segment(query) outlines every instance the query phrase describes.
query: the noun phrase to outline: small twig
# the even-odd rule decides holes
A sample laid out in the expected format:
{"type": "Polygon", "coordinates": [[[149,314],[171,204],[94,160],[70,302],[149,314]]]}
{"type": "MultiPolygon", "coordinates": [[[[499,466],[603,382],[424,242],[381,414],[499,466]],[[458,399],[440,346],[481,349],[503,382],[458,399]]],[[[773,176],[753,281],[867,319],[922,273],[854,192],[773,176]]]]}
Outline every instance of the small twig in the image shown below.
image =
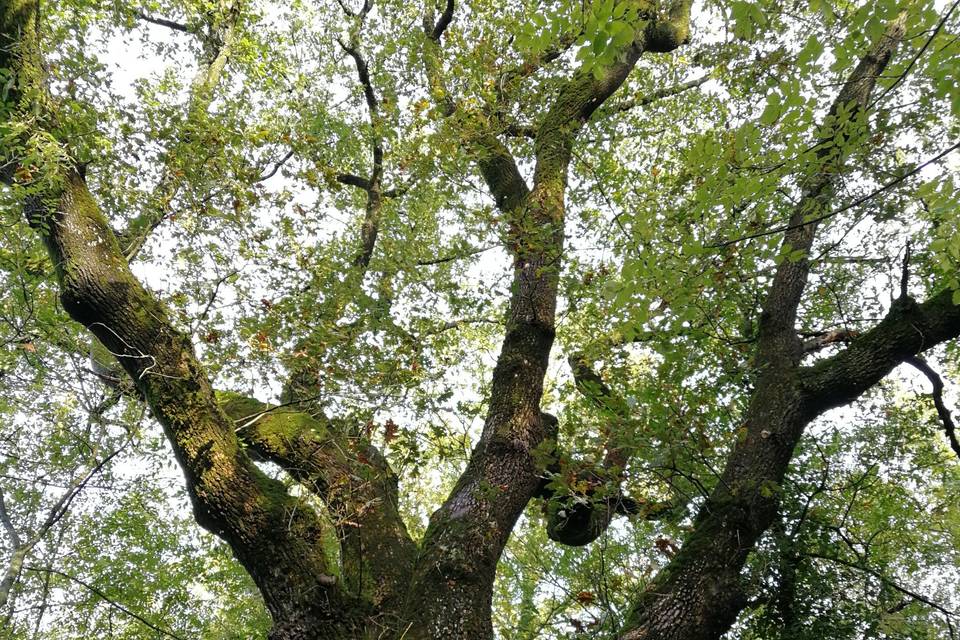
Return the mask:
{"type": "Polygon", "coordinates": [[[900,299],[906,300],[908,296],[909,272],[909,265],[911,257],[911,243],[908,241],[905,248],[905,253],[902,264],[900,287],[900,299]]]}
{"type": "Polygon", "coordinates": [[[418,266],[431,266],[466,258],[479,254],[500,246],[501,244],[497,243],[481,247],[473,248],[462,253],[458,253],[425,260],[418,261],[414,264],[418,266]]]}
{"type": "Polygon", "coordinates": [[[114,601],[98,588],[76,577],[56,569],[28,566],[24,568],[30,572],[52,574],[62,577],[83,587],[96,595],[109,605],[121,612],[137,620],[152,630],[156,632],[176,640],[186,640],[185,638],[152,623],[140,615],[126,607],[114,601]]]}
{"type": "Polygon", "coordinates": [[[944,402],[943,397],[944,384],[942,378],[920,356],[911,356],[904,361],[917,369],[926,376],[932,386],[932,391],[931,395],[937,412],[954,453],[960,458],[960,442],[957,437],[955,424],[951,415],[944,402]]]}
{"type": "Polygon", "coordinates": [[[152,24],[165,27],[176,31],[194,34],[195,30],[187,25],[169,19],[154,17],[147,14],[141,11],[137,11],[137,17],[140,19],[152,24]]]}
{"type": "Polygon", "coordinates": [[[960,141],[931,158],[918,165],[913,169],[886,183],[870,193],[847,204],[822,215],[794,224],[785,225],[768,230],[742,236],[731,240],[705,245],[705,248],[723,248],[744,241],[777,234],[799,228],[828,219],[858,206],[901,183],[918,173],[928,166],[937,162],[954,151],[960,148],[960,141]]]}
{"type": "Polygon", "coordinates": [[[231,271],[218,279],[215,283],[214,287],[211,292],[204,308],[191,327],[191,335],[195,334],[200,325],[205,321],[218,295],[221,286],[231,277],[238,274],[241,269],[237,269],[231,271]]]}
{"type": "Polygon", "coordinates": [[[842,558],[808,551],[802,554],[808,557],[820,559],[833,562],[871,575],[900,593],[924,604],[942,613],[944,616],[951,617],[956,615],[956,613],[921,594],[913,591],[888,578],[879,571],[855,562],[850,561],[842,558]]]}
{"type": "Polygon", "coordinates": [[[291,150],[274,164],[271,170],[259,177],[254,183],[257,183],[265,181],[273,177],[280,169],[284,164],[292,158],[294,154],[294,150],[291,150]]]}
{"type": "Polygon", "coordinates": [[[676,96],[688,90],[705,84],[712,76],[708,73],[698,78],[660,89],[635,99],[624,100],[611,105],[611,110],[615,112],[624,112],[637,107],[642,107],[668,97],[676,96]]]}

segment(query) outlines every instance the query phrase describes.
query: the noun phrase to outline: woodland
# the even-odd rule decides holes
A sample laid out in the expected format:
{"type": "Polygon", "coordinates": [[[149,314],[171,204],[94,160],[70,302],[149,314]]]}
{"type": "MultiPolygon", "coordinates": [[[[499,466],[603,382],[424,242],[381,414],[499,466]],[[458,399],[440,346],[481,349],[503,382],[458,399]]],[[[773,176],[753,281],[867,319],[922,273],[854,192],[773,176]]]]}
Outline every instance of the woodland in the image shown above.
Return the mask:
{"type": "Polygon", "coordinates": [[[0,637],[11,640],[152,639],[781,640],[952,639],[960,635],[960,443],[955,427],[960,377],[960,0],[274,0],[0,0],[0,637]]]}

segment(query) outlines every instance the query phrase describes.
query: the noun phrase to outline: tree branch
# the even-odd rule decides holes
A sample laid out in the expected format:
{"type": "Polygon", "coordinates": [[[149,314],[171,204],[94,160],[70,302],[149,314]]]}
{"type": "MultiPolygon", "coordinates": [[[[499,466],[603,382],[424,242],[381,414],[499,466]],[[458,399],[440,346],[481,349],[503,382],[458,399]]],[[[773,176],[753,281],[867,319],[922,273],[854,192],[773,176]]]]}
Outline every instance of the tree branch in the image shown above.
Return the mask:
{"type": "Polygon", "coordinates": [[[744,241],[791,231],[829,219],[863,204],[898,185],[917,174],[927,167],[936,163],[960,148],[960,142],[957,142],[903,174],[896,177],[867,194],[854,200],[847,204],[823,214],[795,221],[791,220],[788,224],[771,229],[738,237],[727,241],[706,245],[706,248],[723,248],[744,241]]]}
{"type": "MultiPolygon", "coordinates": [[[[194,135],[207,115],[231,52],[240,16],[239,0],[237,0],[227,9],[225,21],[214,21],[213,16],[208,16],[212,32],[210,36],[204,39],[205,52],[198,71],[192,80],[186,118],[184,138],[167,151],[165,165],[158,183],[152,194],[152,202],[148,203],[145,210],[127,224],[125,229],[117,234],[128,262],[134,260],[152,234],[169,215],[170,205],[182,186],[185,173],[177,170],[176,163],[180,150],[190,144],[194,135]]],[[[178,28],[161,19],[152,19],[141,13],[143,19],[172,28],[178,28]]],[[[196,29],[186,27],[178,30],[196,34],[196,29]]],[[[273,173],[280,168],[278,164],[273,173]]]]}
{"type": "Polygon", "coordinates": [[[185,24],[159,17],[153,17],[141,11],[137,11],[136,16],[143,21],[156,25],[165,27],[175,31],[192,34],[196,33],[196,29],[185,24]]]}
{"type": "Polygon", "coordinates": [[[681,94],[693,88],[701,86],[711,79],[712,75],[708,73],[700,77],[677,84],[672,86],[659,89],[640,97],[616,102],[610,105],[609,110],[604,110],[616,113],[621,113],[631,110],[635,108],[647,106],[663,99],[681,94]]]}
{"type": "Polygon", "coordinates": [[[871,575],[896,591],[930,607],[949,617],[955,617],[956,613],[938,604],[925,596],[907,588],[888,578],[878,571],[860,563],[851,561],[835,556],[831,556],[810,551],[806,551],[802,554],[808,557],[830,561],[871,575]]]}
{"type": "Polygon", "coordinates": [[[847,342],[859,336],[861,332],[845,329],[834,329],[813,336],[804,341],[802,345],[802,353],[807,354],[812,353],[820,350],[832,344],[840,342],[847,342]]]}
{"type": "MultiPolygon", "coordinates": [[[[534,145],[536,160],[533,190],[528,190],[510,153],[490,129],[489,119],[482,118],[472,127],[467,113],[460,123],[470,134],[467,143],[495,200],[509,221],[507,244],[514,259],[514,272],[503,342],[492,377],[487,416],[479,440],[460,478],[440,509],[433,514],[422,545],[410,597],[429,604],[415,614],[412,627],[415,639],[454,635],[484,638],[493,634],[486,598],[494,581],[496,563],[520,514],[541,486],[542,468],[534,451],[557,435],[556,421],[541,411],[544,379],[555,334],[556,305],[564,237],[564,213],[567,173],[575,137],[587,119],[622,83],[646,47],[647,37],[643,32],[611,66],[597,70],[581,66],[559,92],[543,120],[534,145]],[[471,549],[470,558],[465,557],[461,549],[471,549]]],[[[424,61],[431,90],[447,118],[458,109],[444,87],[438,44],[429,36],[424,38],[424,61]]]]}
{"type": "Polygon", "coordinates": [[[31,566],[27,566],[25,569],[32,572],[57,575],[81,586],[97,596],[105,602],[111,607],[126,615],[135,619],[148,628],[157,633],[175,640],[186,640],[186,639],[154,624],[139,614],[124,606],[118,603],[108,596],[101,590],[94,586],[76,577],[56,569],[31,566]]]}
{"type": "Polygon", "coordinates": [[[568,360],[577,390],[595,405],[609,421],[602,463],[597,471],[585,469],[575,475],[587,475],[587,484],[601,485],[598,497],[590,493],[573,495],[544,490],[539,497],[547,499],[547,534],[552,540],[570,546],[581,546],[594,541],[608,528],[616,514],[634,516],[644,520],[660,519],[675,506],[670,502],[648,502],[628,497],[621,492],[620,487],[630,455],[623,445],[621,433],[631,416],[631,410],[625,401],[611,389],[582,353],[570,355],[568,360]]]}
{"type": "Polygon", "coordinates": [[[960,0],[957,0],[950,6],[922,46],[910,61],[904,71],[900,73],[892,84],[875,99],[871,105],[872,106],[878,103],[898,86],[909,74],[920,58],[924,54],[941,31],[952,14],[960,4],[960,0]]]}
{"type": "Polygon", "coordinates": [[[44,521],[28,540],[22,541],[7,512],[2,492],[0,490],[0,520],[12,540],[12,551],[8,566],[0,583],[0,609],[6,604],[13,585],[19,577],[24,562],[31,551],[62,518],[67,512],[72,502],[86,486],[92,478],[96,475],[115,457],[127,447],[125,445],[111,453],[92,467],[81,479],[73,483],[60,497],[50,509],[44,521]]]}
{"type": "Polygon", "coordinates": [[[272,168],[258,178],[257,178],[256,182],[263,182],[275,176],[282,167],[295,155],[295,151],[291,149],[280,159],[273,164],[272,168]]]}
{"type": "Polygon", "coordinates": [[[944,431],[948,438],[951,448],[960,459],[960,445],[956,433],[956,426],[950,412],[946,406],[943,399],[944,383],[940,376],[921,358],[916,356],[906,358],[904,362],[914,367],[926,376],[932,386],[931,395],[938,415],[941,421],[944,431]]]}
{"type": "MultiPolygon", "coordinates": [[[[777,498],[794,449],[807,424],[831,403],[807,401],[798,365],[803,356],[802,343],[795,331],[796,314],[810,272],[807,255],[815,237],[816,225],[809,222],[810,214],[828,204],[843,161],[847,122],[838,121],[837,114],[853,105],[855,111],[865,108],[877,78],[888,63],[902,35],[906,14],[901,13],[867,52],[840,91],[819,134],[821,139],[834,139],[836,150],[827,155],[824,144],[801,182],[803,197],[790,216],[794,229],[783,240],[783,251],[800,252],[801,260],[780,262],[764,302],[754,361],[756,385],[745,413],[742,429],[716,486],[698,511],[693,528],[677,554],[641,594],[629,616],[621,640],[652,640],[663,637],[719,638],[730,628],[747,601],[741,580],[741,570],[758,539],[777,517],[777,498]]],[[[843,353],[855,353],[859,344],[872,344],[869,332],[852,343],[843,353]]],[[[836,394],[834,406],[854,399],[862,389],[858,393],[836,394]]]]}
{"type": "MultiPolygon", "coordinates": [[[[53,168],[40,184],[49,186],[24,198],[24,217],[43,239],[56,272],[62,306],[72,319],[90,330],[124,367],[160,422],[183,471],[197,522],[226,541],[257,585],[277,626],[284,629],[325,630],[334,638],[351,625],[358,605],[355,598],[327,584],[320,577],[333,573],[323,549],[323,524],[316,514],[287,493],[285,487],[259,470],[242,449],[230,422],[217,403],[209,380],[187,336],[175,328],[166,309],[133,275],[120,245],[79,172],[70,165],[53,168]]],[[[35,30],[38,13],[37,0],[16,0],[0,9],[0,36],[22,43],[12,61],[0,46],[0,64],[7,63],[24,85],[31,83],[28,104],[16,95],[14,116],[24,117],[22,110],[44,124],[52,119],[44,113],[50,99],[38,72],[43,66],[35,30]]]]}
{"type": "Polygon", "coordinates": [[[417,551],[398,510],[397,479],[383,454],[371,444],[360,439],[343,437],[330,422],[299,411],[295,406],[301,401],[276,408],[236,394],[220,393],[221,406],[237,424],[237,434],[261,458],[278,464],[296,480],[309,489],[327,505],[338,534],[345,586],[350,593],[362,593],[381,612],[396,611],[401,603],[417,551]]]}
{"type": "MultiPolygon", "coordinates": [[[[321,343],[317,335],[329,329],[341,318],[347,306],[360,292],[375,250],[380,228],[384,197],[398,197],[405,192],[405,188],[397,188],[384,193],[382,186],[384,170],[384,146],[380,123],[379,100],[371,78],[369,64],[360,49],[360,40],[364,19],[373,6],[373,0],[365,0],[363,8],[356,16],[360,22],[349,43],[338,38],[337,43],[353,60],[357,77],[363,92],[369,120],[371,140],[371,170],[369,178],[346,173],[336,173],[336,181],[362,189],[366,196],[363,219],[360,227],[359,247],[349,265],[345,267],[344,282],[340,294],[325,300],[318,317],[312,324],[312,333],[297,343],[295,352],[303,352],[321,343]]],[[[291,365],[290,377],[284,393],[284,398],[300,399],[317,395],[319,372],[317,368],[318,358],[294,360],[291,365]]],[[[348,15],[352,15],[345,6],[341,3],[348,15]]]]}
{"type": "Polygon", "coordinates": [[[665,53],[673,51],[688,41],[690,33],[690,14],[692,6],[692,0],[673,0],[670,7],[667,20],[651,20],[648,24],[645,34],[645,49],[650,52],[665,53]]]}
{"type": "Polygon", "coordinates": [[[554,44],[538,54],[533,59],[525,61],[518,66],[507,70],[500,74],[497,89],[499,103],[503,104],[509,91],[510,85],[518,82],[534,74],[548,64],[559,58],[575,44],[582,34],[582,30],[572,31],[562,34],[554,44]]]}
{"type": "Polygon", "coordinates": [[[800,384],[805,396],[805,405],[809,414],[818,415],[831,408],[846,404],[877,383],[899,364],[936,345],[960,336],[960,307],[952,303],[953,291],[945,290],[920,305],[909,298],[899,298],[893,305],[885,318],[876,326],[851,342],[847,348],[836,355],[800,370],[800,384]]]}
{"type": "Polygon", "coordinates": [[[447,255],[425,260],[420,260],[415,263],[418,266],[431,266],[468,258],[501,246],[502,245],[497,243],[480,247],[470,248],[463,252],[447,255]]]}
{"type": "MultiPolygon", "coordinates": [[[[529,189],[518,168],[515,159],[508,149],[491,130],[487,119],[472,111],[460,113],[459,129],[463,132],[463,144],[476,163],[499,209],[505,212],[516,210],[529,194],[529,189]]],[[[449,118],[458,112],[457,104],[447,89],[443,70],[439,37],[433,38],[436,28],[430,31],[425,23],[425,36],[422,49],[423,63],[430,92],[439,107],[444,118],[449,118]]],[[[453,0],[448,0],[445,15],[449,10],[452,20],[453,0]]],[[[436,24],[443,22],[443,16],[436,24]]]]}
{"type": "Polygon", "coordinates": [[[448,27],[452,22],[454,10],[454,0],[446,0],[446,4],[444,10],[431,31],[428,36],[430,40],[439,43],[440,40],[448,27]]]}
{"type": "MultiPolygon", "coordinates": [[[[11,542],[11,546],[14,550],[21,546],[21,541],[15,526],[13,524],[6,507],[2,490],[0,490],[0,522],[4,527],[11,542]]],[[[0,598],[0,606],[3,606],[3,600],[0,598]]]]}

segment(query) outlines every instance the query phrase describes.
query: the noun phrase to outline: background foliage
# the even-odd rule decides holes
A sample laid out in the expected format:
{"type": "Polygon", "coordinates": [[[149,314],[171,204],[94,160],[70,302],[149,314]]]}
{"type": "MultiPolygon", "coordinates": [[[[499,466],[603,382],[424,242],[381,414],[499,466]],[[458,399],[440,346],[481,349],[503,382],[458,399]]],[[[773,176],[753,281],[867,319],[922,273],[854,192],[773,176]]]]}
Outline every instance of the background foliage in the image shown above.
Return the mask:
{"type": "MultiPolygon", "coordinates": [[[[526,171],[533,153],[522,114],[541,113],[572,65],[615,55],[613,44],[628,36],[630,3],[607,0],[466,1],[444,41],[453,94],[479,113],[499,99],[505,106],[496,121],[443,119],[417,62],[420,5],[381,1],[358,36],[379,98],[379,114],[371,120],[351,60],[336,41],[357,35],[357,24],[335,3],[243,1],[223,76],[205,103],[195,80],[230,6],[216,0],[124,2],[65,0],[44,5],[44,47],[64,133],[86,167],[88,181],[116,229],[157,210],[163,219],[135,260],[135,270],[177,314],[218,386],[276,401],[297,358],[321,363],[326,372],[315,401],[383,445],[401,478],[406,521],[417,534],[454,481],[476,437],[509,284],[506,230],[460,143],[478,128],[497,126],[526,171]],[[338,177],[370,174],[370,142],[379,137],[385,149],[385,187],[402,193],[385,200],[377,247],[363,281],[350,277],[364,205],[363,194],[338,177]],[[561,42],[567,52],[520,84],[524,66],[561,42]],[[308,334],[320,347],[299,348],[308,334]]],[[[547,541],[538,505],[528,508],[500,566],[493,616],[503,639],[605,637],[619,627],[629,600],[673,553],[736,437],[762,295],[782,254],[776,232],[798,192],[816,125],[851,66],[901,6],[895,1],[711,2],[695,5],[693,42],[676,56],[645,56],[619,93],[596,114],[581,137],[570,180],[568,241],[558,331],[545,408],[558,416],[571,465],[590,466],[603,456],[613,418],[576,393],[565,358],[579,352],[594,360],[630,411],[614,437],[634,454],[627,471],[627,492],[640,501],[669,501],[667,518],[646,522],[619,521],[589,548],[565,548],[547,541]],[[644,97],[685,82],[691,86],[644,105],[644,97]]],[[[0,623],[9,639],[126,638],[235,638],[264,637],[269,621],[249,580],[222,545],[194,525],[173,459],[149,414],[94,375],[88,338],[59,308],[52,272],[39,240],[22,219],[22,193],[0,190],[0,486],[10,520],[23,539],[38,531],[59,498],[114,452],[32,550],[0,623]]],[[[730,635],[742,638],[940,638],[954,636],[960,584],[960,473],[921,380],[900,372],[853,407],[831,413],[804,436],[786,485],[767,488],[782,496],[782,517],[748,562],[752,602],[730,635]]],[[[863,330],[875,323],[898,292],[905,247],[912,246],[910,290],[919,297],[958,284],[957,163],[948,158],[906,178],[915,167],[960,139],[960,15],[954,5],[914,1],[905,42],[868,114],[869,132],[851,132],[851,169],[815,250],[814,268],[801,316],[803,331],[863,330]]],[[[948,379],[960,373],[955,348],[937,351],[933,363],[948,379]]],[[[58,161],[38,136],[25,167],[58,161]]],[[[0,132],[7,141],[31,122],[6,122],[0,132]]],[[[557,476],[556,486],[575,484],[579,478],[557,476]]]]}

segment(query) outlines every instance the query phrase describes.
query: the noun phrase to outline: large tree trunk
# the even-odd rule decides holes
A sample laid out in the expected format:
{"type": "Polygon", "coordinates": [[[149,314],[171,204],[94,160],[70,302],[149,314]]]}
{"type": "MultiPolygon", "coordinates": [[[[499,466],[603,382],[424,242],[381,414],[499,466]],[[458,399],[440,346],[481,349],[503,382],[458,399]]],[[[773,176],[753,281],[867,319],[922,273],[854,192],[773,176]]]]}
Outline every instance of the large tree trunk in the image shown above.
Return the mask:
{"type": "MultiPolygon", "coordinates": [[[[643,15],[634,41],[626,44],[620,56],[603,68],[579,68],[562,87],[537,132],[534,151],[536,159],[532,189],[528,189],[508,148],[489,130],[466,142],[494,199],[509,223],[507,242],[514,260],[512,294],[506,320],[506,332],[494,372],[487,416],[482,435],[452,493],[432,517],[421,548],[407,606],[412,621],[406,639],[492,638],[491,602],[496,566],[514,525],[540,485],[543,472],[535,460],[535,450],[549,438],[556,438],[555,421],[541,412],[540,403],[548,360],[554,337],[557,293],[563,250],[565,202],[568,169],[576,136],[597,108],[619,88],[645,51],[671,52],[686,41],[689,33],[690,1],[675,1],[667,18],[643,15]]],[[[461,113],[444,87],[440,40],[454,10],[452,0],[438,22],[425,21],[424,62],[429,81],[446,117],[471,118],[470,112],[461,113]]]]}

